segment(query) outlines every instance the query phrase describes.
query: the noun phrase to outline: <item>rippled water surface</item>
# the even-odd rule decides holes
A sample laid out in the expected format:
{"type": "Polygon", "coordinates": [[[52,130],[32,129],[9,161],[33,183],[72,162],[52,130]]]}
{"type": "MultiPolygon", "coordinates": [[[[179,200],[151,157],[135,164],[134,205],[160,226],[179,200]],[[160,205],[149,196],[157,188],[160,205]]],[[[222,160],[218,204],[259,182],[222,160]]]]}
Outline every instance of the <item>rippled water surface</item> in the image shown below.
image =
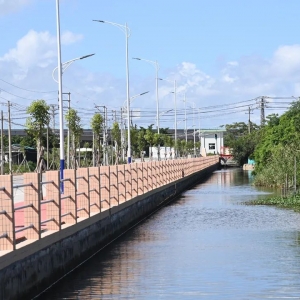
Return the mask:
{"type": "Polygon", "coordinates": [[[165,207],[74,271],[42,295],[38,299],[241,299],[300,299],[300,214],[267,206],[257,206],[243,205],[247,201],[270,195],[266,192],[252,187],[250,173],[236,169],[216,171],[209,179],[183,194],[180,198],[165,207]]]}

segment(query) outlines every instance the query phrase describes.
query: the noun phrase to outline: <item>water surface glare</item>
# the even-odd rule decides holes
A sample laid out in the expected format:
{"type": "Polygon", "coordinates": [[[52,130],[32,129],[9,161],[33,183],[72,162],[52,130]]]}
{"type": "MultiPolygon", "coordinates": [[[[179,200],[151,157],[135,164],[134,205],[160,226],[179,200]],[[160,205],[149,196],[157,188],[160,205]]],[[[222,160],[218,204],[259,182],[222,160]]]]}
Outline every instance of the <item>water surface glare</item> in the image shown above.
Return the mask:
{"type": "Polygon", "coordinates": [[[251,186],[251,177],[249,172],[238,169],[229,169],[216,172],[207,180],[186,192],[178,199],[165,207],[74,271],[38,298],[41,299],[183,299],[300,299],[300,214],[290,211],[267,206],[256,206],[244,205],[246,201],[269,196],[268,192],[251,186]]]}

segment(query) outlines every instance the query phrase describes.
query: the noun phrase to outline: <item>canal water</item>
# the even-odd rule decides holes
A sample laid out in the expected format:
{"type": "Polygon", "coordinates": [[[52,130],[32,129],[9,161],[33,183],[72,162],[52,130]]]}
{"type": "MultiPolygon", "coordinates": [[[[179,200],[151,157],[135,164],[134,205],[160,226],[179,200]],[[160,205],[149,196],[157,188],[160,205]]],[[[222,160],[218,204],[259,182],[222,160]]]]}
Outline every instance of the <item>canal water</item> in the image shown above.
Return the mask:
{"type": "Polygon", "coordinates": [[[44,293],[37,299],[189,299],[300,299],[300,214],[287,210],[266,206],[256,206],[246,205],[247,201],[270,196],[267,191],[257,189],[251,185],[251,173],[237,169],[228,169],[215,172],[210,178],[190,190],[117,240],[44,293]]]}

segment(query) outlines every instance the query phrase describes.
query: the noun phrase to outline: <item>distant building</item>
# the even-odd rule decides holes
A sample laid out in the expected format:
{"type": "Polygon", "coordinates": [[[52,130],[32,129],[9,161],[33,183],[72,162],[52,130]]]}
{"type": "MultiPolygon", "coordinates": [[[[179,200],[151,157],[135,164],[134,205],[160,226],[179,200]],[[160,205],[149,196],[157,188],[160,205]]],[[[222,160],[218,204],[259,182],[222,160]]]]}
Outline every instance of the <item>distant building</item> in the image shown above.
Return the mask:
{"type": "MultiPolygon", "coordinates": [[[[13,144],[12,147],[11,151],[12,153],[12,163],[15,164],[21,164],[24,158],[24,154],[26,156],[26,160],[28,161],[37,162],[37,152],[35,148],[29,147],[26,146],[22,148],[19,144],[13,144]]],[[[9,157],[9,153],[8,146],[5,150],[4,156],[4,160],[7,164],[9,162],[8,157],[9,157]]]]}
{"type": "Polygon", "coordinates": [[[200,138],[201,148],[200,152],[203,156],[203,153],[210,154],[220,154],[222,149],[224,148],[224,141],[223,134],[226,130],[216,129],[204,129],[200,131],[200,138]]]}

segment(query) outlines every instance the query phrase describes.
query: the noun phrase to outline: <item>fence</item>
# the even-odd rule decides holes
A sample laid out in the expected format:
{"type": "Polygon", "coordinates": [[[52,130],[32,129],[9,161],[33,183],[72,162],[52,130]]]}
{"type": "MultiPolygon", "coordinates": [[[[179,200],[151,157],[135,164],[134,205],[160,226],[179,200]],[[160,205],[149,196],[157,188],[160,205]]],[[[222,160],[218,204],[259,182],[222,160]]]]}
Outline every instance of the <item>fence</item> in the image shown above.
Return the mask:
{"type": "Polygon", "coordinates": [[[23,177],[23,183],[19,185],[13,185],[13,175],[0,175],[0,251],[0,255],[19,248],[21,241],[33,242],[45,236],[86,219],[138,196],[204,169],[219,162],[218,156],[159,161],[154,161],[124,165],[107,166],[73,169],[64,171],[64,194],[60,193],[60,180],[59,171],[47,171],[45,175],[45,181],[41,180],[41,173],[25,173],[23,177]],[[24,195],[24,201],[20,203],[14,203],[14,189],[23,189],[24,195]]]}

